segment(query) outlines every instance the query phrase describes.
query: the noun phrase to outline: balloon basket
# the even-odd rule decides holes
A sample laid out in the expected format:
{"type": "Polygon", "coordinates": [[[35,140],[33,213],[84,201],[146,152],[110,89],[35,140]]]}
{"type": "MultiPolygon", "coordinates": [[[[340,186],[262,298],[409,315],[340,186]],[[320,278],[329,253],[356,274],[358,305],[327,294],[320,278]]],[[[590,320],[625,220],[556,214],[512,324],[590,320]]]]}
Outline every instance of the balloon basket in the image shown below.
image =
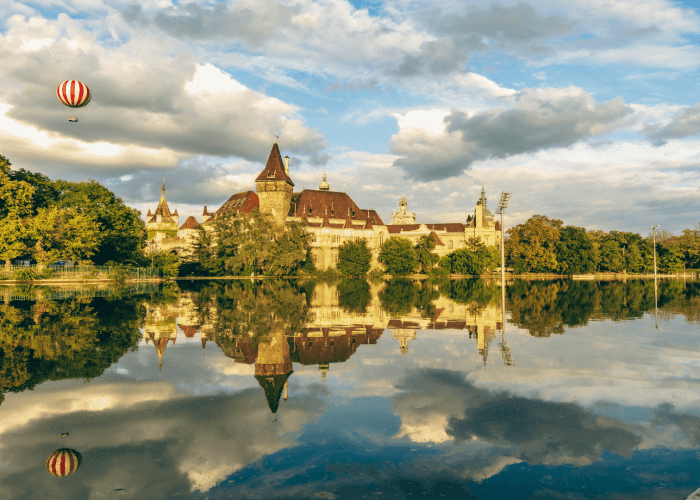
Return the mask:
{"type": "Polygon", "coordinates": [[[78,122],[78,121],[77,117],[73,116],[69,116],[68,121],[73,122],[78,122]]]}

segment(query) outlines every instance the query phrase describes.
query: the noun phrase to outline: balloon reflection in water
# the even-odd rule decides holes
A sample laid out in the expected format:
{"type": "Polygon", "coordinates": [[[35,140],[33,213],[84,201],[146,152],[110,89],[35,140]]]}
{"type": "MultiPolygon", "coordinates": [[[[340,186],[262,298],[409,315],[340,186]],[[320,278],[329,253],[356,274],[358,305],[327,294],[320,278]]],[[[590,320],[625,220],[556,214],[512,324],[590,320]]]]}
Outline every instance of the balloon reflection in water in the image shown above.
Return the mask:
{"type": "Polygon", "coordinates": [[[47,470],[54,476],[61,477],[71,475],[77,471],[82,461],[81,454],[75,450],[66,448],[62,448],[57,450],[50,455],[46,463],[47,470]]]}

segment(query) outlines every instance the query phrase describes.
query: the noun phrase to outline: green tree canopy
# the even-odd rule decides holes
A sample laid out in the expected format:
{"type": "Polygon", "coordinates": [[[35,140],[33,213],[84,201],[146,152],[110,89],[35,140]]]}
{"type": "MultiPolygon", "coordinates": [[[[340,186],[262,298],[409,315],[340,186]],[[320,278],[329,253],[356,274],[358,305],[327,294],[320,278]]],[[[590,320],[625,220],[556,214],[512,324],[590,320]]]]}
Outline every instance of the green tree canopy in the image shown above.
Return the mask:
{"type": "Polygon", "coordinates": [[[560,232],[563,222],[557,219],[551,219],[542,215],[534,215],[524,223],[511,228],[507,232],[509,236],[505,243],[505,248],[509,266],[514,268],[516,272],[554,273],[559,271],[559,265],[557,261],[557,244],[560,238],[560,232]]]}
{"type": "Polygon", "coordinates": [[[383,263],[387,268],[387,272],[392,275],[401,276],[412,273],[416,268],[418,264],[412,244],[408,239],[402,238],[389,238],[382,246],[379,257],[379,261],[383,263]]]}
{"type": "Polygon", "coordinates": [[[345,276],[361,276],[366,275],[370,268],[371,256],[371,252],[367,245],[366,240],[361,239],[359,240],[348,240],[342,243],[339,248],[339,261],[337,265],[338,271],[345,276]]]}
{"type": "Polygon", "coordinates": [[[449,257],[450,259],[450,266],[452,274],[475,275],[483,274],[485,267],[483,262],[478,258],[477,254],[465,248],[455,250],[449,257]]]}
{"type": "Polygon", "coordinates": [[[33,255],[41,267],[60,259],[77,261],[89,259],[98,247],[100,242],[100,227],[90,215],[81,213],[75,208],[61,208],[55,207],[38,209],[37,216],[33,218],[29,230],[33,244],[33,255]]]}
{"type": "Polygon", "coordinates": [[[557,245],[557,259],[562,273],[567,274],[582,274],[593,273],[597,268],[599,260],[599,253],[593,238],[584,228],[572,226],[566,226],[560,230],[560,239],[557,245]]]}
{"type": "Polygon", "coordinates": [[[204,270],[213,275],[223,275],[248,276],[252,274],[286,276],[294,274],[304,265],[309,245],[309,236],[303,225],[295,222],[282,228],[256,210],[251,214],[240,214],[228,212],[214,220],[214,231],[200,230],[200,236],[192,259],[199,262],[204,270]]]}
{"type": "Polygon", "coordinates": [[[100,264],[110,261],[119,262],[140,257],[145,241],[145,225],[138,210],[127,207],[122,200],[104,186],[93,180],[86,182],[72,182],[60,180],[55,183],[59,194],[56,206],[63,208],[73,208],[78,212],[92,218],[100,227],[101,238],[92,258],[95,263],[100,264]]]}
{"type": "Polygon", "coordinates": [[[419,238],[414,248],[418,264],[421,272],[426,274],[430,272],[435,265],[439,260],[439,256],[433,252],[436,245],[434,238],[430,235],[424,235],[419,238]]]}

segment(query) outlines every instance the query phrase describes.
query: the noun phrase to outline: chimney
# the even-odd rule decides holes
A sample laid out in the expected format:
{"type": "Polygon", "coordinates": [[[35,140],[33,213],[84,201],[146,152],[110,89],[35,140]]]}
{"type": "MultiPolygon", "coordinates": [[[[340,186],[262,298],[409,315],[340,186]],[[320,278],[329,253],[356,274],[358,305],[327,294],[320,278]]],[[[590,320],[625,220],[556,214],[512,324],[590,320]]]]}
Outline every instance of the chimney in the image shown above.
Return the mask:
{"type": "Polygon", "coordinates": [[[285,172],[288,177],[290,175],[289,170],[289,156],[285,156],[284,158],[285,162],[285,172]]]}

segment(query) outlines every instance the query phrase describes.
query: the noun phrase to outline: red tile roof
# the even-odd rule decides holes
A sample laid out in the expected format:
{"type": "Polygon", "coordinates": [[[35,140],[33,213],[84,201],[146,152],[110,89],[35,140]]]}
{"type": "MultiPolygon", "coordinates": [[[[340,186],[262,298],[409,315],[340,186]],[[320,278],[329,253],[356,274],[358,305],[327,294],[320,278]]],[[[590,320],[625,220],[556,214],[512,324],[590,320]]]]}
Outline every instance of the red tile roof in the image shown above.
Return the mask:
{"type": "MultiPolygon", "coordinates": [[[[463,233],[465,229],[470,226],[460,223],[432,223],[430,224],[425,224],[427,229],[433,231],[441,231],[445,230],[449,233],[463,233]]],[[[386,225],[390,234],[397,234],[403,231],[414,231],[420,229],[420,224],[405,224],[401,225],[386,225]]]]}
{"type": "Polygon", "coordinates": [[[246,191],[241,193],[237,193],[233,195],[215,212],[217,216],[221,216],[224,212],[233,211],[237,213],[251,213],[252,210],[259,207],[259,198],[256,192],[250,191],[246,191]]]}
{"type": "Polygon", "coordinates": [[[294,184],[290,178],[285,172],[284,165],[277,143],[274,143],[265,167],[263,170],[255,180],[258,181],[267,181],[282,180],[287,182],[294,187],[294,184]]]}
{"type": "Polygon", "coordinates": [[[381,219],[374,210],[360,209],[358,205],[345,193],[330,191],[308,190],[304,190],[293,195],[288,217],[302,217],[305,212],[307,217],[325,217],[341,219],[349,215],[355,225],[360,222],[369,221],[374,225],[384,225],[381,219]]]}
{"type": "Polygon", "coordinates": [[[198,326],[188,325],[179,325],[181,329],[187,338],[191,338],[195,335],[198,330],[198,326]]]}
{"type": "Polygon", "coordinates": [[[196,229],[200,227],[201,227],[199,223],[193,216],[189,216],[180,228],[181,230],[184,229],[196,229]]]}
{"type": "Polygon", "coordinates": [[[432,231],[429,236],[431,237],[433,241],[436,246],[444,246],[444,242],[443,244],[437,235],[434,231],[432,231]]]}

